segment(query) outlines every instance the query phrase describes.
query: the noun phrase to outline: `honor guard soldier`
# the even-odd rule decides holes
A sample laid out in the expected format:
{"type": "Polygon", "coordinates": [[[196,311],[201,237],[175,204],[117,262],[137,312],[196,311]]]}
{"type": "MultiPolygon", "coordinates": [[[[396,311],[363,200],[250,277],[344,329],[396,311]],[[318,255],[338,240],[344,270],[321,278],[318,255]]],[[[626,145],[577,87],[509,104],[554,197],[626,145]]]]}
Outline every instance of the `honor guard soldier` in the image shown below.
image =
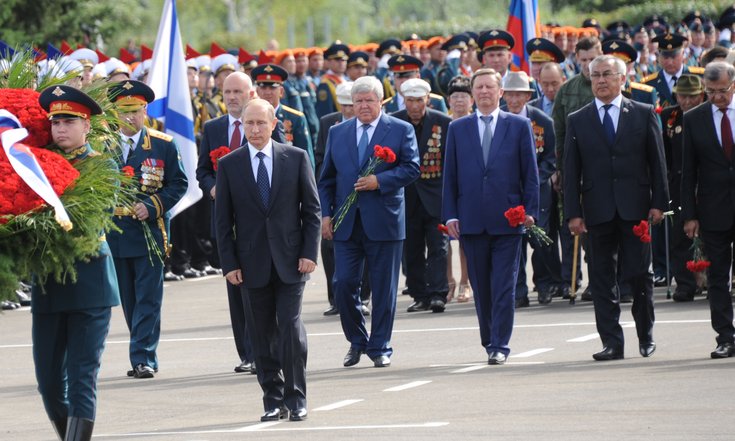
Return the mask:
{"type": "Polygon", "coordinates": [[[306,75],[315,86],[315,87],[319,85],[321,81],[321,76],[323,75],[324,59],[324,52],[322,48],[318,47],[313,47],[308,49],[307,53],[308,57],[308,69],[306,75]]]}
{"type": "Polygon", "coordinates": [[[218,117],[223,115],[227,112],[226,107],[223,101],[222,90],[224,79],[231,73],[238,70],[239,64],[238,59],[234,56],[228,53],[224,53],[215,57],[212,61],[211,66],[211,70],[214,76],[215,88],[211,100],[217,107],[218,111],[216,115],[208,115],[212,118],[218,117]]]}
{"type": "Polygon", "coordinates": [[[80,62],[84,68],[84,72],[82,78],[82,84],[85,86],[93,81],[93,70],[96,65],[99,64],[99,55],[94,51],[87,48],[80,48],[70,53],[69,57],[80,62]]]}
{"type": "Polygon", "coordinates": [[[346,73],[349,81],[354,81],[358,78],[367,75],[369,55],[362,51],[357,51],[350,53],[347,63],[347,68],[346,73]]]}
{"type": "MultiPolygon", "coordinates": [[[[46,412],[61,440],[78,441],[91,440],[96,412],[96,384],[106,337],[110,328],[111,308],[120,304],[118,284],[110,248],[102,234],[98,255],[85,262],[80,261],[75,264],[77,282],[58,283],[51,278],[42,286],[34,285],[32,292],[32,329],[33,353],[36,377],[46,412]]],[[[51,132],[54,143],[63,150],[64,156],[72,163],[83,161],[105,161],[85,140],[90,128],[90,116],[103,113],[100,106],[86,94],[70,86],[60,85],[49,87],[40,94],[39,101],[51,120],[51,132]]]]}
{"type": "Polygon", "coordinates": [[[438,85],[437,78],[439,71],[443,64],[446,57],[446,51],[441,47],[445,40],[442,36],[436,36],[429,39],[426,44],[427,49],[429,53],[429,61],[425,63],[421,71],[421,78],[428,82],[431,86],[432,92],[436,94],[441,94],[441,90],[438,85]]]}
{"type": "Polygon", "coordinates": [[[317,114],[320,118],[325,115],[340,110],[340,107],[336,99],[336,86],[345,80],[345,73],[350,50],[348,46],[336,41],[325,51],[324,56],[328,70],[322,76],[319,84],[317,88],[317,99],[316,108],[317,114]]]}
{"type": "Polygon", "coordinates": [[[120,207],[114,210],[114,221],[120,231],[108,232],[108,239],[115,263],[123,309],[130,336],[129,356],[132,369],[128,372],[128,376],[139,378],[152,378],[159,367],[156,351],[160,334],[161,308],[163,292],[163,258],[150,248],[154,244],[162,254],[168,250],[169,211],[181,198],[187,190],[187,179],[183,169],[177,147],[171,136],[144,127],[147,104],[153,101],[155,97],[152,89],[143,83],[130,80],[110,86],[108,95],[115,106],[121,120],[120,129],[121,149],[120,166],[131,166],[139,183],[138,200],[132,208],[120,207]]]}
{"type": "Polygon", "coordinates": [[[281,98],[281,103],[296,110],[303,112],[304,109],[299,91],[295,84],[295,58],[292,50],[286,49],[277,55],[275,59],[275,64],[279,65],[287,72],[288,78],[282,83],[283,91],[283,95],[281,98]]]}
{"type": "MultiPolygon", "coordinates": [[[[631,81],[630,75],[626,75],[626,82],[624,86],[623,95],[632,100],[656,106],[658,99],[657,93],[655,88],[651,86],[637,82],[631,81]]],[[[629,44],[623,41],[617,40],[609,40],[602,43],[602,49],[604,54],[612,55],[622,60],[626,65],[627,71],[630,73],[637,58],[637,51],[629,44]]]]}
{"type": "Polygon", "coordinates": [[[492,68],[502,76],[504,77],[507,72],[512,60],[512,50],[515,42],[513,36],[509,33],[502,30],[495,29],[484,33],[479,37],[479,48],[478,59],[480,59],[484,67],[492,68]]]}
{"type": "MultiPolygon", "coordinates": [[[[391,57],[388,61],[389,68],[393,74],[395,86],[400,92],[402,83],[410,79],[420,78],[420,70],[423,64],[418,58],[408,55],[399,54],[391,57]]],[[[405,103],[402,94],[400,93],[383,101],[383,107],[385,112],[389,114],[405,109],[405,103]]],[[[447,114],[448,110],[445,102],[442,96],[431,93],[429,95],[429,108],[447,114]]]]}
{"type": "Polygon", "coordinates": [[[684,55],[683,46],[687,38],[677,34],[665,33],[654,38],[652,41],[658,43],[659,47],[660,61],[661,68],[656,72],[644,78],[642,82],[647,85],[654,87],[658,95],[660,107],[664,108],[676,104],[676,99],[672,91],[678,80],[683,74],[695,74],[701,76],[704,72],[704,68],[693,66],[688,68],[684,64],[684,55]]]}
{"type": "Polygon", "coordinates": [[[239,48],[238,57],[238,63],[239,61],[241,71],[249,75],[253,68],[257,67],[257,61],[256,57],[243,48],[239,48]]]}
{"type": "Polygon", "coordinates": [[[388,64],[388,60],[393,56],[401,53],[402,44],[400,40],[394,38],[390,38],[380,43],[376,51],[375,55],[378,60],[377,66],[374,74],[373,75],[381,81],[384,91],[384,98],[389,98],[395,95],[397,90],[394,86],[394,79],[390,71],[388,64]]]}
{"type": "Polygon", "coordinates": [[[306,150],[310,159],[313,170],[315,162],[312,142],[307,123],[304,113],[281,104],[280,99],[283,93],[282,84],[288,76],[287,72],[279,66],[272,64],[263,64],[252,70],[252,78],[256,86],[257,95],[267,101],[274,107],[276,118],[283,124],[286,144],[292,145],[306,150]]]}
{"type": "Polygon", "coordinates": [[[313,145],[316,145],[316,141],[319,129],[319,118],[316,112],[316,87],[313,83],[308,75],[309,60],[308,55],[308,49],[298,48],[293,50],[295,61],[295,75],[289,75],[289,81],[293,80],[294,86],[298,91],[300,95],[304,113],[306,117],[313,145]]]}

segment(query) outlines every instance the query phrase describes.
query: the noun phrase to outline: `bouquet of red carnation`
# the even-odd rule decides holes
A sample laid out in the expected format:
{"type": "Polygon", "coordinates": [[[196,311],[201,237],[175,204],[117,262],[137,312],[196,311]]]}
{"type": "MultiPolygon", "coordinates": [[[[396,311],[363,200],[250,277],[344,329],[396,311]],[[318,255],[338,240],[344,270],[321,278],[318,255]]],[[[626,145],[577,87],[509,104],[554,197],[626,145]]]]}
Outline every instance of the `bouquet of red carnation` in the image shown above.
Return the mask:
{"type": "Polygon", "coordinates": [[[33,147],[43,147],[48,145],[51,140],[51,125],[46,112],[39,104],[38,100],[40,93],[34,90],[25,88],[19,89],[2,88],[0,91],[0,109],[5,109],[17,117],[22,126],[28,130],[29,135],[23,140],[23,144],[33,147]]]}
{"type": "Polygon", "coordinates": [[[135,173],[135,172],[132,166],[127,165],[127,166],[122,167],[121,171],[125,176],[130,177],[134,177],[135,173]]]}
{"type": "MultiPolygon", "coordinates": [[[[389,148],[376,145],[374,148],[374,155],[370,159],[364,170],[359,175],[360,178],[368,176],[374,173],[375,169],[382,163],[394,163],[397,159],[396,154],[389,148]]],[[[332,221],[333,225],[332,231],[336,231],[343,221],[345,216],[357,199],[357,191],[353,190],[336,212],[332,221]]]]}
{"type": "Polygon", "coordinates": [[[697,236],[693,240],[693,244],[691,248],[693,251],[693,260],[686,261],[686,268],[691,272],[695,273],[704,272],[712,263],[706,259],[703,252],[703,246],[701,240],[697,236]]]}
{"type": "MultiPolygon", "coordinates": [[[[508,221],[510,226],[514,228],[525,224],[526,214],[524,206],[518,205],[507,210],[504,215],[508,221]]],[[[542,228],[535,224],[530,227],[527,227],[527,233],[533,237],[542,245],[546,246],[553,243],[552,239],[550,238],[542,228]]]]}
{"type": "Polygon", "coordinates": [[[639,224],[635,225],[632,229],[635,236],[639,237],[639,240],[644,243],[651,243],[651,238],[648,221],[642,219],[639,224]]]}
{"type": "Polygon", "coordinates": [[[221,146],[216,149],[212,150],[209,155],[211,160],[214,171],[217,171],[218,167],[218,160],[222,157],[226,155],[231,152],[230,148],[226,146],[221,146]]]}
{"type": "Polygon", "coordinates": [[[448,235],[449,233],[448,227],[446,225],[442,224],[438,224],[437,228],[439,232],[444,233],[442,234],[448,235]]]}

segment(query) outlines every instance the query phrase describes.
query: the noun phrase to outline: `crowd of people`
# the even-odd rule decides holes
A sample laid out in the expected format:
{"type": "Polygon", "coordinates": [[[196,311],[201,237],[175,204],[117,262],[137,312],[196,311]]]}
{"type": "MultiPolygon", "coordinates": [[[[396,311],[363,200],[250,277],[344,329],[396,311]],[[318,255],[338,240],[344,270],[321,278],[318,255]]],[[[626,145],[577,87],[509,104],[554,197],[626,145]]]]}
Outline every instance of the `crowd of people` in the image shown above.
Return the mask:
{"type": "MultiPolygon", "coordinates": [[[[236,56],[214,44],[206,56],[187,47],[187,70],[199,152],[196,177],[205,197],[169,222],[166,213],[183,194],[187,181],[173,142],[145,112],[154,95],[145,83],[151,58],[129,64],[83,47],[39,66],[40,71],[74,76],[69,84],[41,94],[55,131],[84,129],[99,107],[78,89],[104,76],[121,121],[119,165],[145,177],[138,204],[114,210],[119,231],[107,233],[106,275],[115,279],[131,338],[129,376],[140,380],[156,376],[163,282],[219,274],[225,276],[233,335],[239,359],[234,371],[256,374],[264,392],[264,421],[306,419],[306,335],[300,314],[304,286],[320,255],[327,283],[326,316],[338,315],[349,347],[342,365],[355,366],[366,354],[378,369],[391,366],[391,338],[401,272],[413,301],[406,311],[441,313],[453,302],[475,301],[482,345],[492,366],[504,364],[510,352],[514,310],[530,306],[533,289],[540,305],[575,297],[585,275],[588,280],[580,300],[592,301],[603,349],[592,356],[596,361],[623,359],[624,337],[619,323],[620,304],[631,302],[641,357],[655,353],[653,287],[674,284],[673,301],[688,302],[707,291],[717,343],[712,359],[735,356],[731,287],[732,243],[735,238],[735,177],[733,165],[735,54],[730,48],[735,9],[729,8],[716,22],[695,11],[675,23],[653,15],[636,27],[618,21],[603,28],[592,18],[580,28],[550,24],[525,44],[531,72],[512,70],[513,48],[520,43],[502,29],[349,46],[338,41],[326,47],[260,51],[257,57],[240,48],[236,56]],[[151,265],[140,224],[148,223],[156,241],[171,252],[165,263],[151,265]],[[86,116],[53,110],[53,102],[61,100],[82,103],[86,116]],[[452,265],[452,252],[459,252],[461,266],[458,277],[452,265]],[[529,248],[533,272],[530,282],[525,271],[529,248]],[[588,270],[576,256],[584,246],[588,270]],[[706,275],[695,264],[708,261],[706,275]]],[[[69,396],[58,396],[60,373],[36,370],[47,411],[62,439],[90,439],[94,417],[94,380],[115,294],[103,306],[71,301],[70,310],[105,309],[85,316],[97,326],[98,343],[79,356],[94,375],[70,384],[69,396]],[[80,412],[72,399],[87,396],[80,412]],[[87,386],[77,395],[71,390],[79,381],[87,386]]],[[[51,330],[37,329],[37,315],[69,311],[65,306],[44,307],[33,293],[34,349],[37,365],[54,366],[39,349],[55,338],[51,330]]],[[[53,137],[57,144],[80,160],[91,154],[84,138],[53,137]]]]}

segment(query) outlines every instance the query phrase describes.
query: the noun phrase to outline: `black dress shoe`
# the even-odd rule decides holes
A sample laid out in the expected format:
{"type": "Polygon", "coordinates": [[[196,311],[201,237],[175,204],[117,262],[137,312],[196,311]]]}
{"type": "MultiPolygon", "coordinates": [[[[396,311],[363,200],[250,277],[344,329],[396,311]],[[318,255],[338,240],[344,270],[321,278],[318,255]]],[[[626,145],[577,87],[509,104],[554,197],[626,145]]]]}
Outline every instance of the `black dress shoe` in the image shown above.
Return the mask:
{"type": "Polygon", "coordinates": [[[407,308],[407,312],[412,312],[427,311],[429,308],[429,302],[417,300],[418,301],[415,301],[407,308]]]}
{"type": "Polygon", "coordinates": [[[547,289],[545,289],[539,290],[538,295],[538,303],[541,304],[549,304],[552,300],[554,290],[551,288],[547,289]]]}
{"type": "Polygon", "coordinates": [[[570,299],[570,290],[571,290],[570,286],[565,285],[561,287],[560,292],[562,299],[570,299]]]}
{"type": "Polygon", "coordinates": [[[139,364],[134,367],[133,372],[133,377],[137,379],[145,379],[154,377],[154,369],[149,366],[143,364],[139,364]]]}
{"type": "Polygon", "coordinates": [[[692,291],[681,289],[681,290],[677,288],[673,294],[672,298],[676,302],[690,302],[694,300],[695,293],[692,291]]]}
{"type": "Polygon", "coordinates": [[[261,416],[260,420],[261,422],[276,421],[288,418],[288,410],[284,407],[277,408],[268,410],[261,416]]]}
{"type": "Polygon", "coordinates": [[[622,348],[604,347],[603,350],[597,353],[593,354],[593,359],[597,361],[605,361],[623,359],[624,357],[624,352],[622,348]]]}
{"type": "Polygon", "coordinates": [[[1,304],[1,309],[4,310],[12,310],[16,309],[20,307],[20,305],[14,302],[8,301],[2,301],[1,304]]]}
{"type": "Polygon", "coordinates": [[[308,415],[307,410],[304,408],[299,408],[290,412],[289,420],[292,421],[303,421],[307,419],[308,415]]]}
{"type": "Polygon", "coordinates": [[[654,342],[649,342],[645,343],[640,343],[639,346],[639,352],[642,357],[649,357],[655,352],[656,348],[656,343],[654,342]]]}
{"type": "Polygon", "coordinates": [[[581,296],[581,300],[586,301],[592,301],[593,299],[591,289],[588,287],[587,287],[581,296]]]}
{"type": "Polygon", "coordinates": [[[655,287],[660,287],[667,286],[667,280],[665,276],[654,276],[653,280],[654,286],[655,287]]]}
{"type": "Polygon", "coordinates": [[[201,277],[206,274],[203,274],[196,270],[192,268],[188,268],[183,271],[181,275],[185,278],[197,278],[201,277]]]}
{"type": "Polygon", "coordinates": [[[234,368],[234,372],[239,373],[250,373],[252,368],[252,363],[246,360],[244,361],[243,361],[238,365],[234,368]]]}
{"type": "Polygon", "coordinates": [[[389,357],[386,355],[382,355],[372,358],[372,359],[374,363],[374,367],[388,367],[391,365],[391,361],[389,357]]]}
{"type": "Polygon", "coordinates": [[[356,348],[350,347],[343,361],[343,365],[346,367],[350,367],[359,363],[361,356],[365,351],[357,349],[356,348]]]}
{"type": "Polygon", "coordinates": [[[323,315],[326,316],[331,316],[339,314],[339,312],[336,306],[334,305],[330,305],[330,307],[323,312],[323,315]]]}
{"type": "Polygon", "coordinates": [[[488,362],[489,365],[504,365],[507,360],[507,356],[501,352],[497,351],[494,351],[489,355],[488,362]]]}
{"type": "Polygon", "coordinates": [[[360,305],[361,312],[363,315],[364,316],[370,316],[370,310],[365,303],[360,305]]]}
{"type": "Polygon", "coordinates": [[[199,273],[204,273],[207,275],[221,275],[222,273],[221,269],[219,269],[215,268],[208,264],[206,264],[199,267],[194,267],[195,270],[201,272],[199,273]]]}
{"type": "Polygon", "coordinates": [[[520,308],[527,307],[530,305],[529,299],[526,297],[522,297],[520,298],[516,298],[515,301],[515,307],[516,309],[520,308]]]}
{"type": "Polygon", "coordinates": [[[401,295],[410,295],[410,292],[408,288],[404,288],[401,293],[403,294],[401,295]]]}
{"type": "Polygon", "coordinates": [[[173,281],[178,281],[183,280],[183,277],[176,274],[171,271],[167,271],[164,275],[164,281],[170,282],[173,281]]]}
{"type": "Polygon", "coordinates": [[[727,358],[732,357],[735,353],[735,345],[732,343],[722,343],[717,346],[715,350],[711,354],[711,358],[716,359],[727,358]]]}
{"type": "Polygon", "coordinates": [[[445,311],[445,305],[446,305],[445,301],[439,298],[435,298],[431,300],[430,305],[430,309],[435,313],[440,313],[445,311]]]}

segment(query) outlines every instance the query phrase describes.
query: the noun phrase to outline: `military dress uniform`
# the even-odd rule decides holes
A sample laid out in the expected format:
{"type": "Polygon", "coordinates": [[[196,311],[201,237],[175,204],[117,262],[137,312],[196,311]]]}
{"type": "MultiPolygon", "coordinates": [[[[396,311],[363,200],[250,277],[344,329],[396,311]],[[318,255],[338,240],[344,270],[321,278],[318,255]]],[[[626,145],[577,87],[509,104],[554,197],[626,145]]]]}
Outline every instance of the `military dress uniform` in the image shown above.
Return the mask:
{"type": "MultiPolygon", "coordinates": [[[[163,291],[163,262],[150,248],[150,239],[163,254],[168,248],[168,237],[170,218],[168,212],[186,192],[187,180],[176,144],[171,136],[154,130],[143,127],[135,136],[129,137],[121,134],[121,143],[130,144],[134,137],[138,137],[137,143],[133,144],[126,158],[119,158],[119,165],[131,167],[139,184],[138,200],[146,206],[149,217],[144,221],[137,219],[131,210],[125,207],[116,207],[113,219],[120,231],[113,231],[108,234],[108,241],[114,258],[123,309],[130,336],[129,358],[133,369],[127,375],[143,378],[153,376],[139,373],[141,365],[157,372],[158,366],[157,349],[160,333],[160,320],[163,291]]],[[[118,107],[135,105],[142,106],[154,99],[153,91],[142,82],[126,81],[110,88],[112,99],[118,107]]]]}
{"type": "MultiPolygon", "coordinates": [[[[640,102],[652,105],[655,109],[658,103],[658,94],[654,87],[631,80],[629,75],[626,75],[626,81],[623,91],[623,95],[627,98],[640,102]]],[[[636,49],[625,41],[617,40],[608,40],[602,43],[602,49],[604,54],[613,56],[623,61],[628,69],[630,70],[638,56],[636,49]]]]}
{"type": "MultiPolygon", "coordinates": [[[[442,66],[438,69],[434,83],[432,83],[432,90],[438,88],[442,96],[448,97],[448,90],[450,81],[455,77],[459,75],[470,76],[465,74],[461,69],[459,57],[456,58],[446,59],[442,66]]],[[[442,44],[441,49],[447,51],[447,53],[457,50],[461,52],[468,50],[469,36],[463,33],[452,36],[442,44]]]]}
{"type": "MultiPolygon", "coordinates": [[[[46,412],[61,439],[72,440],[90,439],[96,414],[96,384],[106,337],[109,331],[112,307],[120,304],[118,284],[113,261],[105,236],[101,234],[99,252],[87,262],[78,261],[75,265],[77,281],[60,283],[50,279],[42,286],[33,284],[31,301],[33,353],[36,377],[46,412]]],[[[39,102],[52,118],[71,118],[78,117],[89,119],[89,115],[102,113],[100,107],[89,97],[82,92],[69,86],[60,85],[48,88],[40,95],[39,102]]],[[[83,161],[108,161],[86,144],[64,155],[72,163],[83,161]]]]}
{"type": "MultiPolygon", "coordinates": [[[[420,77],[419,73],[423,63],[418,59],[409,55],[398,54],[391,57],[388,61],[389,68],[394,75],[401,76],[414,76],[416,79],[420,77]]],[[[384,99],[382,104],[384,112],[388,114],[394,113],[404,109],[403,97],[399,93],[389,98],[384,99]]],[[[440,95],[430,93],[428,107],[447,115],[448,111],[444,98],[440,95]]]]}
{"type": "MultiPolygon", "coordinates": [[[[651,86],[656,89],[659,99],[659,105],[662,109],[677,104],[669,84],[668,84],[662,68],[642,79],[642,83],[651,86]]],[[[663,54],[670,52],[681,51],[683,43],[688,39],[676,34],[662,34],[652,40],[659,43],[659,51],[663,54]]],[[[690,74],[698,75],[701,77],[704,73],[704,68],[696,66],[687,67],[683,66],[680,71],[679,75],[675,75],[674,83],[681,75],[690,74]]]]}
{"type": "MultiPolygon", "coordinates": [[[[327,114],[331,113],[342,110],[336,98],[336,89],[337,85],[345,81],[345,77],[337,74],[330,70],[321,76],[316,92],[317,97],[316,108],[316,112],[319,118],[327,114]]],[[[323,55],[328,59],[342,59],[347,60],[350,50],[345,44],[335,43],[328,48],[323,55]]]]}

